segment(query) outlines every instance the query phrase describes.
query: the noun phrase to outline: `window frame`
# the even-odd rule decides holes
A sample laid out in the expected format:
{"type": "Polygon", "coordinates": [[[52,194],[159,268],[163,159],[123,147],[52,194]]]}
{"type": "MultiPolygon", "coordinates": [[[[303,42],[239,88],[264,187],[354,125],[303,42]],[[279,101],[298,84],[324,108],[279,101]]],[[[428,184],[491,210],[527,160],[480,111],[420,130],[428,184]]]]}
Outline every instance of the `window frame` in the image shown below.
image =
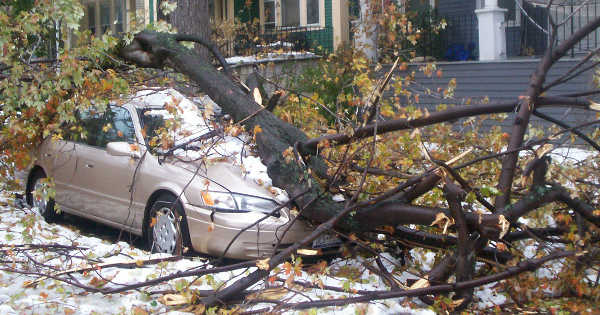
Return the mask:
{"type": "Polygon", "coordinates": [[[296,28],[307,27],[319,27],[324,28],[326,23],[325,18],[325,0],[318,0],[318,19],[317,23],[308,24],[308,18],[307,14],[308,10],[307,4],[308,4],[307,0],[298,0],[299,4],[299,24],[295,26],[283,26],[283,4],[282,0],[260,0],[259,5],[261,26],[265,29],[267,26],[265,11],[265,2],[273,2],[275,9],[275,21],[272,25],[276,28],[279,28],[283,30],[288,29],[292,30],[296,28]]]}
{"type": "Polygon", "coordinates": [[[99,137],[101,133],[105,135],[103,139],[102,145],[97,145],[97,147],[106,148],[108,143],[113,142],[126,142],[131,144],[135,144],[139,142],[137,138],[136,132],[135,123],[132,112],[126,108],[121,106],[109,106],[107,110],[103,114],[103,123],[105,124],[100,127],[103,128],[107,123],[111,123],[111,129],[113,129],[106,132],[100,129],[98,135],[99,137]],[[128,115],[129,122],[131,125],[130,135],[126,135],[122,131],[122,136],[117,135],[120,130],[117,126],[115,119],[117,114],[116,109],[121,110],[128,115]],[[105,138],[110,134],[109,132],[114,130],[117,136],[113,139],[108,139],[107,142],[105,138]],[[107,116],[112,114],[112,117],[107,116]],[[124,139],[117,139],[122,138],[124,139]]]}
{"type": "MultiPolygon", "coordinates": [[[[139,143],[136,127],[136,122],[133,116],[138,114],[136,113],[132,113],[129,109],[123,106],[119,106],[109,105],[105,112],[99,112],[91,113],[91,111],[86,110],[86,115],[90,115],[90,118],[82,118],[82,113],[78,111],[76,114],[75,125],[81,126],[86,132],[86,139],[82,138],[80,133],[77,135],[77,139],[70,135],[64,140],[67,141],[74,142],[96,148],[106,150],[107,144],[114,141],[108,141],[101,146],[99,140],[100,133],[107,133],[102,130],[108,121],[108,114],[113,111],[113,109],[118,108],[124,110],[129,116],[129,120],[131,124],[133,138],[122,140],[123,142],[127,142],[133,144],[139,143]],[[86,125],[85,121],[91,121],[95,119],[97,124],[99,120],[99,125],[90,127],[89,125],[86,125]],[[90,141],[91,137],[96,140],[94,142],[90,141]],[[91,119],[91,116],[98,116],[91,119]]],[[[116,130],[113,117],[110,122],[112,126],[111,126],[118,134],[118,130],[116,130]]],[[[65,127],[69,128],[69,124],[65,127]]],[[[70,131],[66,132],[70,134],[70,131]]]]}
{"type": "MultiPolygon", "coordinates": [[[[302,12],[302,3],[303,1],[304,3],[305,26],[319,26],[324,25],[324,21],[320,21],[322,20],[322,15],[324,15],[324,5],[322,5],[321,6],[322,1],[323,3],[324,4],[324,0],[317,0],[318,10],[317,15],[318,13],[318,21],[315,23],[308,23],[308,0],[300,0],[300,7],[302,12]]],[[[302,13],[301,14],[300,13],[302,19],[302,13]]]]}
{"type": "Polygon", "coordinates": [[[110,30],[111,34],[118,36],[124,33],[128,30],[127,11],[128,13],[128,0],[86,0],[81,2],[84,5],[86,13],[85,23],[86,23],[85,29],[92,31],[95,31],[91,34],[95,36],[100,36],[104,34],[105,28],[110,30]],[[108,21],[108,25],[103,24],[102,6],[106,2],[108,5],[109,14],[108,21]],[[121,8],[120,17],[120,23],[114,23],[119,16],[118,9],[121,8]],[[121,29],[119,34],[117,24],[121,25],[121,29]],[[90,14],[92,8],[94,13],[93,18],[90,14]],[[94,22],[94,25],[93,25],[89,22],[94,22]]]}

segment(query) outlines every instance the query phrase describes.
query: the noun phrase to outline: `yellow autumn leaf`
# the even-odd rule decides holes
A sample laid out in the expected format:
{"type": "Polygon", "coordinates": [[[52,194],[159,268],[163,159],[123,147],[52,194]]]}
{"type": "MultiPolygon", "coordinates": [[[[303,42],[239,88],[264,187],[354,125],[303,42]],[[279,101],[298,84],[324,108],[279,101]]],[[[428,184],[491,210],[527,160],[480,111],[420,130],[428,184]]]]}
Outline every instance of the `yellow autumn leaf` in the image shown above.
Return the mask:
{"type": "Polygon", "coordinates": [[[261,132],[262,132],[262,128],[258,125],[254,125],[256,126],[254,127],[253,132],[255,135],[261,132]]]}
{"type": "Polygon", "coordinates": [[[104,79],[101,80],[102,88],[104,91],[111,90],[113,87],[113,83],[104,79]]]}
{"type": "Polygon", "coordinates": [[[262,270],[269,270],[270,266],[269,265],[270,258],[265,258],[267,259],[259,260],[256,263],[256,265],[257,267],[262,270]]]}
{"type": "Polygon", "coordinates": [[[259,89],[258,88],[254,88],[253,92],[253,96],[256,103],[259,104],[263,104],[262,99],[262,97],[259,89]]]}
{"type": "Polygon", "coordinates": [[[462,304],[464,300],[464,297],[463,299],[455,300],[454,299],[451,303],[452,308],[455,308],[462,304]]]}
{"type": "Polygon", "coordinates": [[[202,192],[201,193],[202,199],[205,204],[209,206],[213,206],[214,205],[214,201],[212,197],[209,192],[205,191],[204,191],[202,192]]]}

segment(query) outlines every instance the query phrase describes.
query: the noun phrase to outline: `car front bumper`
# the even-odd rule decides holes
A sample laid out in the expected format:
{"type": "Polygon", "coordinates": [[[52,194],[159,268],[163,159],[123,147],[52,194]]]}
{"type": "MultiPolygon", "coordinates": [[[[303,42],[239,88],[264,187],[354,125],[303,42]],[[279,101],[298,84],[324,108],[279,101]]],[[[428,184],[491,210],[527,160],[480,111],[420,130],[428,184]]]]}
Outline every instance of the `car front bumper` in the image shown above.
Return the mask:
{"type": "Polygon", "coordinates": [[[254,259],[272,256],[275,252],[275,248],[280,239],[280,248],[284,248],[308,235],[312,230],[303,221],[297,220],[286,233],[286,230],[290,223],[290,219],[283,213],[280,218],[270,217],[256,225],[251,225],[266,215],[254,212],[242,213],[229,213],[215,212],[211,220],[211,210],[206,209],[186,203],[185,208],[192,247],[196,251],[216,256],[221,256],[231,240],[235,239],[224,257],[240,259],[254,259]],[[240,233],[243,228],[247,230],[240,233]]]}

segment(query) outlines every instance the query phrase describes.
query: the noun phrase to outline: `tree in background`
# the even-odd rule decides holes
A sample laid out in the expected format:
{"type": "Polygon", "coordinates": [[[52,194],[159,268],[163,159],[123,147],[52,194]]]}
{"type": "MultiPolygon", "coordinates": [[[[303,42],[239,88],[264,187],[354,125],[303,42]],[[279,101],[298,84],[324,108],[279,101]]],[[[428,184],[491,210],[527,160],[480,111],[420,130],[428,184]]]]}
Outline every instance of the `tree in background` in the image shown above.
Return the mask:
{"type": "MultiPolygon", "coordinates": [[[[160,2],[158,13],[158,20],[163,19],[173,26],[179,34],[185,34],[197,36],[207,41],[210,37],[210,29],[211,31],[210,18],[212,12],[209,12],[209,0],[176,0],[174,1],[164,0],[160,2]]],[[[203,58],[208,58],[210,52],[200,45],[196,45],[196,50],[203,58]]]]}

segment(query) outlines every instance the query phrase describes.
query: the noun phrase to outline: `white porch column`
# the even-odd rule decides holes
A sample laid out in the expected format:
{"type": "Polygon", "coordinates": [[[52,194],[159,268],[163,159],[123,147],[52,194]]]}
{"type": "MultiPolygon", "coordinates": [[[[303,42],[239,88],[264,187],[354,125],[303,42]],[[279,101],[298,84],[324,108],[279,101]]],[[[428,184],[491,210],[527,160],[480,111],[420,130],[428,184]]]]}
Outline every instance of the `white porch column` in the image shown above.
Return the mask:
{"type": "MultiPolygon", "coordinates": [[[[334,50],[343,45],[348,43],[349,39],[349,17],[348,0],[332,0],[332,13],[333,35],[333,40],[334,50]]],[[[322,20],[324,25],[324,17],[322,20]]],[[[325,8],[322,5],[321,8],[325,8]]],[[[320,10],[320,12],[324,10],[320,10]]]]}
{"type": "Polygon", "coordinates": [[[478,18],[479,40],[479,60],[483,61],[488,60],[493,60],[506,59],[506,48],[505,15],[508,10],[504,9],[498,7],[498,0],[485,0],[485,6],[481,9],[474,10],[478,18]]]}
{"type": "Polygon", "coordinates": [[[367,0],[359,0],[360,10],[360,21],[356,31],[354,44],[356,48],[363,51],[368,59],[375,61],[377,60],[377,29],[373,21],[369,21],[370,4],[372,3],[367,0]]]}

